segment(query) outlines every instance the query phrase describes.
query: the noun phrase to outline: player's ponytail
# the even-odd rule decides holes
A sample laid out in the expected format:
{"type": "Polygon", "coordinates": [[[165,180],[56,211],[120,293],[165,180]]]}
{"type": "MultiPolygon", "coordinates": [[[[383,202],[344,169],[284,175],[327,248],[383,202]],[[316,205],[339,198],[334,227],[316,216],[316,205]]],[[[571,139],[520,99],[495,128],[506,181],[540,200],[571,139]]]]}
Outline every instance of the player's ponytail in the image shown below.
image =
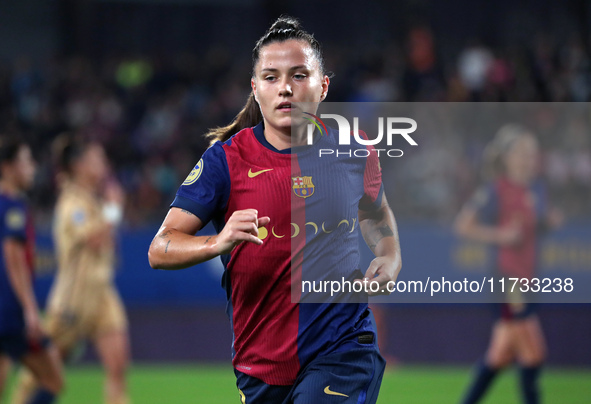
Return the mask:
{"type": "Polygon", "coordinates": [[[491,180],[505,173],[504,159],[506,155],[511,149],[517,140],[531,132],[522,125],[510,123],[505,125],[500,128],[491,142],[485,148],[483,156],[483,171],[482,173],[485,180],[491,180]]]}
{"type": "Polygon", "coordinates": [[[255,126],[262,120],[262,115],[259,106],[254,97],[254,94],[251,92],[243,109],[239,112],[231,123],[227,126],[210,129],[210,131],[205,136],[210,139],[212,144],[219,140],[219,141],[223,142],[229,139],[233,135],[245,128],[255,126]]]}
{"type": "MultiPolygon", "coordinates": [[[[253,76],[257,64],[259,60],[260,52],[263,47],[274,42],[281,42],[289,40],[301,40],[306,42],[312,49],[319,63],[321,74],[324,74],[324,61],[321,47],[319,42],[315,39],[313,35],[304,30],[298,20],[292,17],[286,16],[281,16],[276,20],[262,37],[257,42],[252,52],[252,72],[253,76]]],[[[251,92],[244,107],[229,125],[212,129],[205,135],[213,143],[219,140],[223,142],[227,140],[233,135],[245,128],[257,125],[263,118],[259,106],[251,92]]]]}

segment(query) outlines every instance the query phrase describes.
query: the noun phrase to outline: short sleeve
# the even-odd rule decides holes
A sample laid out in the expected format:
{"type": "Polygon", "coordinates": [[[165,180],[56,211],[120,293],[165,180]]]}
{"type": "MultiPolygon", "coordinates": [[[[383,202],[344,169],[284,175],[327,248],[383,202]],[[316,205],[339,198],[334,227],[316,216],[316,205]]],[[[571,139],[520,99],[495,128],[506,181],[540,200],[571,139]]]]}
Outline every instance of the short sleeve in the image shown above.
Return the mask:
{"type": "Polygon", "coordinates": [[[494,223],[497,219],[498,213],[498,197],[495,186],[491,183],[480,187],[472,196],[468,201],[466,206],[476,212],[480,221],[490,224],[494,223]]]}
{"type": "Polygon", "coordinates": [[[10,238],[17,239],[24,242],[26,238],[27,216],[26,207],[23,205],[16,204],[9,206],[5,211],[4,209],[2,219],[3,223],[2,227],[4,231],[2,235],[3,238],[10,238]]]}
{"type": "Polygon", "coordinates": [[[364,194],[359,203],[359,209],[369,211],[377,209],[381,206],[383,193],[383,189],[381,168],[378,155],[373,146],[366,146],[370,153],[366,159],[366,163],[364,173],[364,194]]]}
{"type": "Polygon", "coordinates": [[[97,216],[95,212],[91,207],[86,199],[78,196],[75,190],[65,190],[62,197],[58,200],[54,224],[54,228],[56,237],[66,243],[75,245],[86,242],[89,236],[101,228],[102,224],[102,216],[97,216]]]}
{"type": "Polygon", "coordinates": [[[175,207],[187,210],[197,216],[205,224],[211,220],[216,212],[222,211],[226,207],[230,192],[230,179],[228,166],[224,149],[221,142],[217,142],[206,150],[202,157],[179,188],[171,207],[175,207]]]}

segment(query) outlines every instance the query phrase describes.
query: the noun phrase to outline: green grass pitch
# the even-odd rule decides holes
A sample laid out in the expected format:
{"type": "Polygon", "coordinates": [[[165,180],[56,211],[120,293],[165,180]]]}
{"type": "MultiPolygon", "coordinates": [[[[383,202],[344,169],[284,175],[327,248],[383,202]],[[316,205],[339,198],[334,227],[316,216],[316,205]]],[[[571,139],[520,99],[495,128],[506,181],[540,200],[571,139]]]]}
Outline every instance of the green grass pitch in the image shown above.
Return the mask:
{"type": "MultiPolygon", "coordinates": [[[[232,370],[230,365],[196,365],[192,366],[170,365],[136,365],[129,371],[129,389],[134,404],[180,404],[209,403],[213,404],[240,403],[232,370]]],[[[457,403],[469,380],[471,369],[464,367],[425,366],[402,366],[387,371],[384,377],[378,403],[383,404],[396,403],[425,404],[450,404],[457,403]]],[[[542,377],[543,403],[576,404],[591,404],[591,370],[555,369],[545,370],[542,377]]],[[[67,389],[59,404],[102,404],[102,373],[98,367],[75,366],[67,369],[67,389]]],[[[517,375],[512,370],[504,373],[496,382],[483,404],[520,404],[517,375]]],[[[3,404],[9,402],[5,397],[3,404]]],[[[14,378],[9,383],[9,390],[14,378]]]]}

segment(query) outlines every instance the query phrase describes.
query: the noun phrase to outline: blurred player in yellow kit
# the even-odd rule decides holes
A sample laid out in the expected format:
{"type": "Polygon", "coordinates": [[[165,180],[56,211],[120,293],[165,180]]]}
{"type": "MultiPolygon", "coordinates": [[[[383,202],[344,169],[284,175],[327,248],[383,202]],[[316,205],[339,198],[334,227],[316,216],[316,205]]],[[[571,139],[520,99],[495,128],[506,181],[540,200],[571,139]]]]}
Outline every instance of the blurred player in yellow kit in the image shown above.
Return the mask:
{"type": "MultiPolygon", "coordinates": [[[[54,151],[60,171],[58,180],[61,190],[56,206],[54,228],[54,239],[58,261],[58,273],[50,294],[47,311],[47,331],[65,360],[71,355],[77,344],[84,340],[91,340],[106,371],[105,392],[105,404],[125,404],[129,402],[126,391],[126,371],[129,359],[129,347],[126,315],[118,294],[113,285],[114,259],[114,229],[122,219],[123,191],[116,182],[108,180],[108,163],[102,146],[97,143],[86,142],[63,135],[55,141],[54,151]]],[[[24,373],[21,377],[12,404],[24,404],[35,386],[31,375],[24,373]]]]}

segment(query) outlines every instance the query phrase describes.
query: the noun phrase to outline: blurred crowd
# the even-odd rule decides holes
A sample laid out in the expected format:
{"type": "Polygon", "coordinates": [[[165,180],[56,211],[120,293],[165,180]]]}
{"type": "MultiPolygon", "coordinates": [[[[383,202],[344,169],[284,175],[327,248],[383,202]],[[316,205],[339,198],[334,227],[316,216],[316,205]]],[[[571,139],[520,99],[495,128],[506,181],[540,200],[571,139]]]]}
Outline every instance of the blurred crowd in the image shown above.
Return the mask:
{"type": "MultiPolygon", "coordinates": [[[[55,194],[50,148],[51,141],[62,132],[71,131],[103,143],[113,164],[113,172],[127,192],[126,221],[131,226],[160,221],[179,185],[209,144],[202,136],[208,128],[227,124],[242,107],[249,93],[250,60],[236,56],[222,46],[212,46],[206,54],[185,53],[163,54],[120,54],[95,60],[79,56],[57,57],[51,60],[33,61],[24,56],[0,67],[0,112],[1,132],[25,136],[32,144],[41,168],[33,199],[41,215],[49,218],[55,194]]],[[[586,102],[591,100],[591,61],[588,50],[577,36],[563,43],[543,34],[534,38],[525,46],[491,47],[476,40],[469,40],[461,47],[452,52],[439,49],[436,37],[429,28],[419,27],[409,31],[406,39],[379,48],[355,49],[339,44],[325,43],[326,66],[333,73],[328,101],[539,101],[543,102],[560,101],[586,102]]],[[[406,168],[397,174],[396,195],[392,200],[398,216],[448,221],[479,181],[479,165],[486,138],[476,142],[459,137],[452,152],[446,152],[445,144],[436,142],[405,161],[406,168]]],[[[588,122],[579,122],[579,129],[573,123],[560,139],[549,137],[543,139],[543,171],[558,204],[572,217],[591,217],[591,136],[588,122]]]]}

